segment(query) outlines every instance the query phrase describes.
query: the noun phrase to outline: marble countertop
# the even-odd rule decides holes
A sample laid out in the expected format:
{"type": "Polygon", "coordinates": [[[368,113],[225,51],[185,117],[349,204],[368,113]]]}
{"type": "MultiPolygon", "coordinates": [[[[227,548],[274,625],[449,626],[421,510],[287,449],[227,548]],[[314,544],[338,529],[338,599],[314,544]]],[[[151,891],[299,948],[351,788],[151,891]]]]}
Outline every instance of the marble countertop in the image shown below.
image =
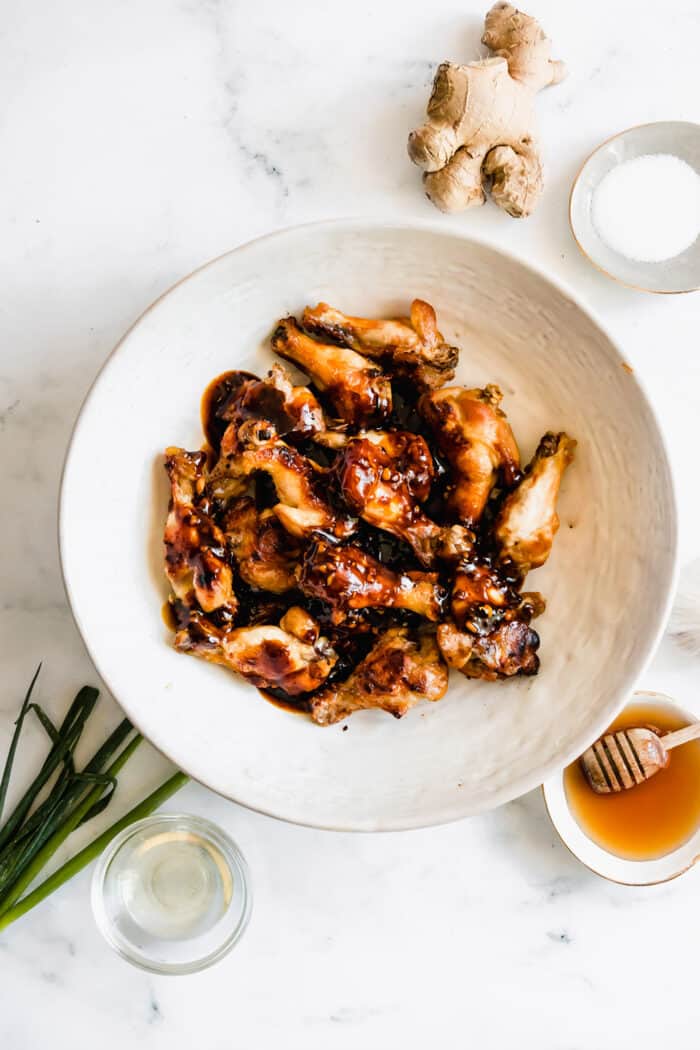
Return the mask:
{"type": "MultiPolygon", "coordinates": [[[[334,3],[214,0],[57,0],[50,4],[7,0],[0,40],[2,91],[0,449],[4,511],[0,518],[2,560],[0,750],[5,747],[16,706],[39,658],[45,660],[39,698],[58,713],[82,681],[97,681],[65,602],[55,546],[56,499],[65,444],[85,391],[118,337],[151,301],[181,276],[240,242],[280,226],[337,215],[437,219],[404,152],[407,131],[421,118],[436,61],[477,57],[483,6],[472,0],[334,3]]],[[[210,971],[186,979],[154,978],[130,967],[109,951],[91,920],[88,871],[1,937],[0,1046],[12,1050],[203,1046],[208,1050],[455,1047],[575,1050],[585,1047],[695,1046],[700,1013],[695,967],[697,872],[657,889],[627,889],[602,882],[579,865],[556,839],[537,792],[482,817],[427,831],[370,836],[322,833],[267,820],[191,785],[166,808],[197,812],[222,824],[238,840],[252,867],[257,900],[250,929],[232,955],[210,971]]],[[[601,0],[575,5],[539,0],[532,8],[570,66],[570,78],[538,99],[546,159],[547,194],[532,219],[516,223],[492,206],[439,221],[502,245],[562,277],[602,316],[653,394],[679,480],[682,563],[700,555],[696,438],[700,405],[699,298],[647,296],[614,285],[585,264],[570,237],[565,214],[570,183],[585,156],[599,141],[630,125],[664,118],[697,120],[700,82],[689,44],[700,36],[700,9],[690,0],[645,5],[601,0]]],[[[699,664],[665,641],[643,681],[696,708],[699,664]]],[[[162,780],[169,764],[146,745],[133,761],[110,816],[162,780]]],[[[119,718],[116,704],[105,694],[92,732],[94,740],[119,718]]],[[[41,749],[40,731],[29,729],[17,788],[41,749]]]]}

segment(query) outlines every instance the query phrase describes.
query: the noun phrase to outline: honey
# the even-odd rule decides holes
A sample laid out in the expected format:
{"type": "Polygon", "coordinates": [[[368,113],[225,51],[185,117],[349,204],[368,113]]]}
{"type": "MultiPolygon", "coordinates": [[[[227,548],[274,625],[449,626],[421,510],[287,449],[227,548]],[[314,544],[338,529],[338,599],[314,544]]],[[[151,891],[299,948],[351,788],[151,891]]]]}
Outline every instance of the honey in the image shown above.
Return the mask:
{"type": "MultiPolygon", "coordinates": [[[[605,795],[596,794],[588,784],[578,762],[571,765],[564,771],[564,785],[570,810],[585,834],[604,849],[626,859],[645,860],[657,858],[671,852],[688,840],[700,825],[700,739],[678,747],[670,752],[668,765],[645,783],[620,793],[605,795]]],[[[631,703],[612,724],[608,731],[637,727],[649,728],[661,735],[688,725],[688,719],[672,706],[651,701],[631,703]]]]}

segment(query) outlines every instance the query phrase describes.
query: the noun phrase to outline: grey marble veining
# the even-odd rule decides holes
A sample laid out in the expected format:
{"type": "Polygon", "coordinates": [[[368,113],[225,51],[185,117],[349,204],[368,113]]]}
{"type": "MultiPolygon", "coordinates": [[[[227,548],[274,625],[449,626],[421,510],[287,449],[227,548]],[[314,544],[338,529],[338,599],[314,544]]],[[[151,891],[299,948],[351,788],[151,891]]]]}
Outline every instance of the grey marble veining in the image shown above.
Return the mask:
{"type": "MultiPolygon", "coordinates": [[[[482,6],[455,0],[356,3],[208,0],[31,4],[7,0],[0,43],[2,171],[0,175],[0,474],[2,478],[0,628],[0,749],[6,745],[17,705],[37,661],[46,661],[38,696],[54,712],[62,711],[78,684],[97,679],[65,605],[55,541],[56,498],[65,446],[79,405],[95,373],[124,330],[154,298],[189,270],[240,242],[282,225],[347,214],[433,219],[509,248],[569,283],[603,318],[653,395],[679,481],[682,560],[699,556],[696,439],[700,393],[699,298],[648,297],[614,286],[587,266],[569,236],[566,215],[569,183],[596,143],[628,125],[658,119],[697,119],[698,75],[690,46],[700,31],[698,6],[679,0],[663,5],[540,2],[533,8],[569,66],[569,80],[539,97],[538,110],[546,160],[547,193],[535,217],[519,225],[492,207],[442,220],[421,194],[419,174],[405,158],[405,134],[422,117],[434,65],[445,57],[466,61],[478,55],[482,6]]],[[[122,963],[103,943],[89,915],[88,872],[0,938],[1,981],[0,1046],[12,1050],[139,1046],[217,1050],[411,1048],[518,1045],[526,1050],[638,1049],[659,1040],[680,1050],[694,1048],[699,1017],[693,948],[698,876],[639,891],[605,884],[584,870],[557,841],[536,792],[495,812],[447,827],[395,835],[357,836],[314,832],[264,819],[191,784],[168,807],[195,811],[219,822],[237,838],[251,865],[256,891],[255,911],[247,936],[227,960],[207,973],[179,980],[150,977],[122,963]],[[652,1004],[645,1031],[627,1002],[652,1004]],[[648,952],[648,930],[657,938],[657,952],[648,952]]],[[[644,683],[697,707],[698,662],[664,643],[644,683]]],[[[145,745],[130,765],[111,814],[152,789],[171,767],[145,745]]],[[[42,750],[41,733],[30,725],[15,791],[42,750]]],[[[105,694],[87,748],[120,717],[115,703],[105,694]]]]}

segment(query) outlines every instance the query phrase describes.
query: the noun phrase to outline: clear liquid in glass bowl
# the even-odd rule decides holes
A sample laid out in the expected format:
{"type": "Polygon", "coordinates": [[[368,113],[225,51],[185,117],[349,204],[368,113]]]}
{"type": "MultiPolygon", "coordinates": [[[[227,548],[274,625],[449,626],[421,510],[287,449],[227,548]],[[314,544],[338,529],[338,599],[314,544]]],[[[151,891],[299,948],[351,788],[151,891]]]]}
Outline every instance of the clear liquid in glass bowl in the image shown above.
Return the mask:
{"type": "Polygon", "coordinates": [[[248,921],[251,904],[249,876],[243,856],[227,834],[206,820],[186,815],[160,815],[136,823],[116,837],[100,859],[93,879],[92,900],[97,924],[113,949],[136,965],[162,973],[186,973],[201,969],[220,959],[240,937],[248,921]]]}

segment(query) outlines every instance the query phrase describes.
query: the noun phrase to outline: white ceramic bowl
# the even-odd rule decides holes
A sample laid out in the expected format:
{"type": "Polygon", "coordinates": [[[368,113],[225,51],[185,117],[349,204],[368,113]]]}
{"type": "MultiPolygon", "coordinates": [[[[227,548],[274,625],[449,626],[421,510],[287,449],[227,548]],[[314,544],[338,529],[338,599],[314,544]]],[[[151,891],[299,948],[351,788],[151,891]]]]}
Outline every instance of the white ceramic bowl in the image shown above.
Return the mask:
{"type": "MultiPolygon", "coordinates": [[[[700,827],[682,845],[660,857],[641,860],[632,860],[612,853],[592,840],[582,829],[570,809],[564,784],[563,771],[559,771],[543,784],[543,793],[546,807],[553,825],[567,848],[592,872],[610,881],[631,886],[646,886],[667,882],[687,872],[700,858],[700,827]]],[[[690,724],[697,719],[697,715],[684,710],[668,697],[655,693],[641,692],[633,698],[635,702],[651,702],[653,707],[664,704],[690,724]]]]}
{"type": "Polygon", "coordinates": [[[667,294],[693,291],[700,288],[700,237],[676,257],[660,262],[645,262],[627,258],[607,245],[598,232],[592,219],[592,202],[596,189],[604,177],[620,163],[648,154],[672,154],[687,162],[700,176],[700,125],[691,122],[665,121],[633,127],[616,135],[603,143],[587,158],[572,186],[569,211],[571,231],[580,249],[589,261],[607,276],[638,290],[667,294]]]}
{"type": "Polygon", "coordinates": [[[504,802],[534,787],[578,754],[609,723],[635,685],[662,632],[673,584],[676,553],[676,512],[667,456],[652,408],[611,339],[569,293],[515,257],[436,227],[347,220],[286,230],[241,247],[183,280],[143,315],[108,360],[83,406],[67,457],[60,506],[60,546],[67,590],[78,626],[103,678],[136,726],[180,767],[221,794],[269,814],[320,827],[371,830],[400,829],[449,821],[504,802]],[[159,611],[167,593],[162,567],[161,534],[168,499],[161,452],[170,443],[195,448],[201,444],[199,398],[210,379],[233,366],[262,373],[274,360],[266,344],[276,319],[323,298],[352,313],[402,315],[414,295],[434,303],[444,335],[463,347],[457,380],[473,386],[496,381],[526,460],[544,431],[565,429],[579,441],[575,465],[567,472],[560,502],[561,527],[550,562],[527,581],[548,596],[548,612],[536,623],[542,639],[539,677],[481,684],[454,673],[445,700],[416,708],[399,722],[377,710],[357,714],[343,727],[322,728],[267,703],[252,687],[225,670],[173,652],[159,611]]]}

